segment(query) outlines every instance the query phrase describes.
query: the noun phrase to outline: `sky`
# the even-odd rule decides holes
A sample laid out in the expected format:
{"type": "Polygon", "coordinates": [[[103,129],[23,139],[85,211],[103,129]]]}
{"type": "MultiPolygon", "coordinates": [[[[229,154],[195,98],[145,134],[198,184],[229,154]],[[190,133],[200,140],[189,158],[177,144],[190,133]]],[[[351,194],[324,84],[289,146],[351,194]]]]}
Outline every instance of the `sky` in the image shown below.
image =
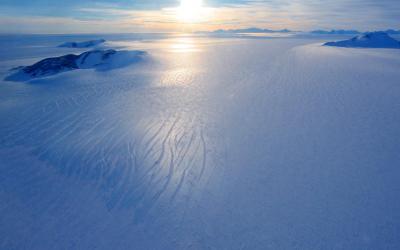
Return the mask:
{"type": "Polygon", "coordinates": [[[252,27],[275,29],[307,30],[322,29],[357,29],[361,31],[367,31],[387,29],[400,29],[400,0],[257,0],[148,0],[98,0],[0,0],[0,33],[114,33],[137,32],[156,32],[207,31],[219,29],[232,29],[252,27]]]}

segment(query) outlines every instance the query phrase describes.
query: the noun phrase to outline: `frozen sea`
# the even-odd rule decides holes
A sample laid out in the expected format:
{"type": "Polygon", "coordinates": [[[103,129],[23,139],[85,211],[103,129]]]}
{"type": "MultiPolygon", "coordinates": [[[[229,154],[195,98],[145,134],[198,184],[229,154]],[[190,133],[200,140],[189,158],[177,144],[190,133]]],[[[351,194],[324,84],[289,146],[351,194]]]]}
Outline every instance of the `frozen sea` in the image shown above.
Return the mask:
{"type": "Polygon", "coordinates": [[[210,37],[202,35],[156,34],[137,34],[133,35],[48,35],[0,35],[0,249],[350,249],[400,249],[400,49],[360,49],[325,47],[320,44],[336,39],[331,37],[210,37]],[[44,58],[88,51],[84,49],[56,48],[60,43],[105,38],[107,48],[148,51],[148,55],[142,62],[104,72],[92,69],[72,71],[26,82],[3,81],[13,67],[32,64],[44,58]]]}

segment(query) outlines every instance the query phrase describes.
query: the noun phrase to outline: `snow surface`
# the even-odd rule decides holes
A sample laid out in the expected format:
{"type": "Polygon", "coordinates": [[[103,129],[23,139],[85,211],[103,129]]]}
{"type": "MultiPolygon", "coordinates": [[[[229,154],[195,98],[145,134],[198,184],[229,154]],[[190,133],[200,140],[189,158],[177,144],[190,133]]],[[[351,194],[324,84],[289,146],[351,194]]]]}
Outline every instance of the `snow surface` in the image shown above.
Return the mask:
{"type": "MultiPolygon", "coordinates": [[[[278,38],[274,39],[240,39],[173,36],[163,39],[136,40],[116,39],[110,44],[125,44],[125,50],[145,50],[153,60],[109,71],[75,70],[25,83],[0,81],[0,249],[400,249],[400,153],[400,108],[399,104],[400,50],[350,49],[322,46],[319,39],[278,38]]],[[[28,65],[57,52],[51,49],[60,42],[53,37],[41,37],[44,47],[31,47],[31,40],[18,44],[26,57],[19,54],[19,49],[3,50],[0,59],[0,79],[4,79],[9,69],[21,65],[28,65]]],[[[6,45],[12,37],[2,37],[0,48],[6,45]]]]}
{"type": "Polygon", "coordinates": [[[367,32],[367,33],[360,35],[348,40],[346,40],[335,42],[330,42],[323,44],[326,46],[348,47],[352,47],[357,48],[357,47],[366,48],[400,48],[400,42],[393,38],[388,35],[387,33],[383,32],[367,32]]]}
{"type": "Polygon", "coordinates": [[[66,42],[58,46],[58,47],[75,48],[85,48],[94,47],[101,44],[106,42],[106,40],[102,39],[97,39],[99,40],[94,40],[79,42],[66,42]]]}

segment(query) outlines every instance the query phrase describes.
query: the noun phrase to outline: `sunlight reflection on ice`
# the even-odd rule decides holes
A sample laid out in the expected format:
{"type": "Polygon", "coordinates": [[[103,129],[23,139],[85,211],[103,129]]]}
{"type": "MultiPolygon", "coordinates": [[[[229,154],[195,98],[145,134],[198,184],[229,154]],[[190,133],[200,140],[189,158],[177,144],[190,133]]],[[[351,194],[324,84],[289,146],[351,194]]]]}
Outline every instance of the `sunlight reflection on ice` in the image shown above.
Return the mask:
{"type": "Polygon", "coordinates": [[[184,53],[195,52],[199,50],[198,46],[193,38],[189,37],[180,37],[175,39],[174,38],[171,42],[170,49],[172,52],[184,53]]]}

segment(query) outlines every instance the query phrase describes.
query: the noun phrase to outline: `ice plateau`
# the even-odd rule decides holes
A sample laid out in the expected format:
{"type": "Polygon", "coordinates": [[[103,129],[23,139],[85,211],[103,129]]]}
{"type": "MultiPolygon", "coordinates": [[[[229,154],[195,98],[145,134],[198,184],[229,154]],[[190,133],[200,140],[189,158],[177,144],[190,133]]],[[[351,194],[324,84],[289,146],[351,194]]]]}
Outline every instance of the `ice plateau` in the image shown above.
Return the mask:
{"type": "MultiPolygon", "coordinates": [[[[11,68],[21,65],[31,65],[41,59],[70,54],[54,46],[63,42],[91,40],[98,36],[78,35],[4,35],[0,41],[0,249],[27,249],[32,250],[65,249],[88,250],[162,249],[281,250],[304,249],[310,250],[331,249],[351,250],[400,249],[400,153],[400,83],[400,49],[347,49],[320,46],[327,36],[302,36],[267,38],[170,34],[102,34],[112,48],[119,50],[143,50],[148,53],[141,62],[105,72],[96,69],[71,71],[21,84],[3,81],[11,68]]],[[[123,63],[129,61],[121,54],[111,56],[123,63]]]]}

